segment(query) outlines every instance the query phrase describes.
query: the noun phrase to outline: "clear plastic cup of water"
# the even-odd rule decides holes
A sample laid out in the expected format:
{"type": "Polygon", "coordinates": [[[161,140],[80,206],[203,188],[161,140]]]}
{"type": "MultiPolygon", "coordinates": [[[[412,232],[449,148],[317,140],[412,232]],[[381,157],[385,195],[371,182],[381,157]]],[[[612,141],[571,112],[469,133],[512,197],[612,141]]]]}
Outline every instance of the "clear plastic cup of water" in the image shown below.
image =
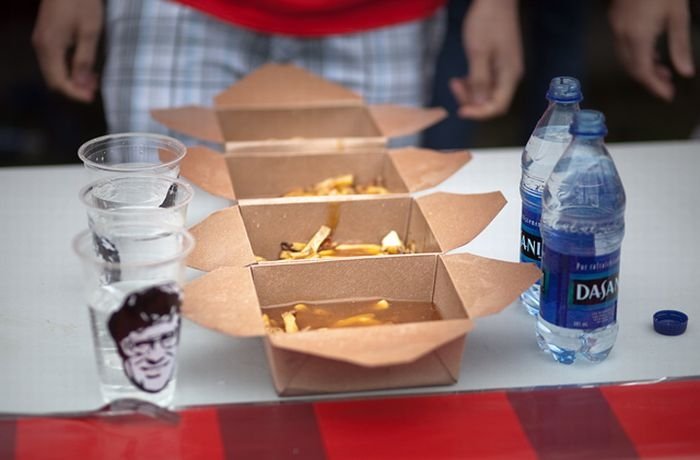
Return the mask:
{"type": "Polygon", "coordinates": [[[85,279],[85,297],[89,312],[101,393],[106,403],[126,397],[144,400],[169,408],[173,400],[176,382],[177,352],[180,335],[180,309],[183,299],[182,283],[184,279],[185,259],[194,246],[194,238],[182,227],[151,223],[127,223],[110,226],[108,247],[98,243],[99,236],[89,229],[78,234],[73,241],[73,249],[81,260],[85,279]]]}
{"type": "Polygon", "coordinates": [[[163,135],[147,133],[130,132],[103,136],[93,139],[83,144],[78,151],[78,156],[83,162],[88,174],[88,180],[92,181],[102,177],[129,174],[165,175],[178,178],[180,163],[185,156],[187,150],[185,145],[176,139],[163,135]]]}
{"type": "Polygon", "coordinates": [[[79,193],[79,197],[87,212],[89,226],[97,235],[106,236],[111,226],[129,222],[144,222],[163,223],[179,227],[185,226],[188,206],[194,196],[193,188],[183,180],[167,176],[145,175],[126,175],[99,179],[83,187],[79,193]]]}

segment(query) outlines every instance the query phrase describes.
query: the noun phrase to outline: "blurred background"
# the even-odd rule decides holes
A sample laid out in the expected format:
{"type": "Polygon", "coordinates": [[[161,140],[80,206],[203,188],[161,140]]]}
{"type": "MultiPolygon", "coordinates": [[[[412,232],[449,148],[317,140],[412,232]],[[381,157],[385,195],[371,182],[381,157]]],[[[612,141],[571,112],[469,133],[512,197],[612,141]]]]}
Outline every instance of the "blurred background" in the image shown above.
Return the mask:
{"type": "MultiPolygon", "coordinates": [[[[584,95],[583,107],[601,110],[607,115],[609,131],[608,142],[620,142],[683,139],[690,137],[696,125],[700,124],[700,77],[676,80],[677,96],[671,104],[656,99],[626,75],[614,54],[612,37],[607,18],[607,2],[603,0],[521,0],[522,20],[526,61],[526,72],[509,113],[493,121],[455,125],[466,146],[474,148],[509,146],[523,146],[545,106],[544,94],[551,74],[570,74],[581,79],[584,95]]],[[[77,149],[83,142],[106,133],[100,100],[88,106],[74,102],[47,90],[38,69],[30,38],[39,1],[25,1],[6,4],[0,22],[0,60],[6,69],[0,73],[0,166],[74,163],[78,162],[77,149]]],[[[691,0],[694,24],[692,37],[696,68],[700,68],[700,0],[691,0]]],[[[437,127],[428,135],[439,136],[441,127],[437,127]]],[[[445,54],[443,62],[453,63],[449,54],[445,54]]],[[[455,1],[457,11],[461,2],[455,1]]]]}

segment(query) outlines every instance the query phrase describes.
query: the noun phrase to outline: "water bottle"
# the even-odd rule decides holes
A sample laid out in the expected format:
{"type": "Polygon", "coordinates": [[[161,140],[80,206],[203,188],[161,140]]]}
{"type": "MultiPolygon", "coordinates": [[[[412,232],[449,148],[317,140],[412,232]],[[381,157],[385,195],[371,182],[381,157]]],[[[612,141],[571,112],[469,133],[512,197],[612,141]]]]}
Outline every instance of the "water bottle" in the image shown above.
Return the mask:
{"type": "Polygon", "coordinates": [[[599,362],[607,357],[615,342],[618,330],[616,318],[620,253],[624,230],[625,192],[614,163],[603,142],[607,131],[603,114],[593,110],[583,110],[575,114],[570,130],[572,141],[556,164],[544,188],[541,224],[543,251],[542,263],[543,275],[540,308],[537,324],[537,344],[561,363],[572,364],[578,355],[592,362],[599,362]]]}
{"type": "MultiPolygon", "coordinates": [[[[541,261],[541,235],[540,231],[541,199],[544,184],[550,173],[571,139],[569,129],[574,113],[579,112],[579,103],[582,99],[582,95],[579,80],[565,76],[552,78],[546,97],[550,103],[538,122],[522,154],[521,163],[522,173],[520,187],[522,203],[520,252],[520,262],[535,263],[539,268],[541,261]]],[[[522,302],[529,314],[536,315],[539,310],[540,282],[538,281],[520,296],[522,302]]]]}

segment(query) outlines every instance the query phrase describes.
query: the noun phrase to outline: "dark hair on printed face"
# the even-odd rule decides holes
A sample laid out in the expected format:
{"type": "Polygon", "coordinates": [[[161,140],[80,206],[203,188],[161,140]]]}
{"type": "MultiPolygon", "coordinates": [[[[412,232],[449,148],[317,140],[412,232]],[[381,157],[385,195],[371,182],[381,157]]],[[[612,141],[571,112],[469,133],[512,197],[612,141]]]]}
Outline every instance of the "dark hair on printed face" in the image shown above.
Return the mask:
{"type": "Polygon", "coordinates": [[[181,295],[179,291],[168,285],[160,285],[133,293],[126,297],[121,308],[112,314],[108,322],[108,328],[117,345],[120,355],[123,353],[119,344],[123,338],[129,335],[132,331],[136,331],[152,325],[165,316],[170,316],[179,313],[181,301],[181,295]]]}

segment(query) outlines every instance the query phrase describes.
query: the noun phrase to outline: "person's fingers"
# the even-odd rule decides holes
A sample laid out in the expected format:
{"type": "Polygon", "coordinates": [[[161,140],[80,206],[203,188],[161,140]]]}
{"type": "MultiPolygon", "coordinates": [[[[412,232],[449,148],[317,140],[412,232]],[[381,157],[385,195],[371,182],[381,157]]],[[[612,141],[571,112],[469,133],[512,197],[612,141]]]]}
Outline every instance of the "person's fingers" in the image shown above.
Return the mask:
{"type": "Polygon", "coordinates": [[[450,88],[459,106],[457,114],[462,118],[476,119],[481,120],[491,118],[492,114],[491,102],[487,101],[479,103],[474,102],[468,79],[464,78],[454,78],[449,81],[450,88]]]}
{"type": "Polygon", "coordinates": [[[462,103],[459,112],[460,117],[475,119],[486,119],[501,115],[507,112],[510,105],[523,71],[521,62],[517,54],[514,56],[506,55],[502,56],[493,73],[495,80],[494,84],[490,89],[490,96],[488,100],[478,103],[474,103],[468,99],[466,103],[462,103]]]}
{"type": "Polygon", "coordinates": [[[492,54],[478,47],[470,47],[468,50],[468,59],[469,65],[468,82],[471,99],[471,103],[480,104],[487,102],[491,97],[491,90],[493,83],[493,79],[491,61],[492,54]]]}
{"type": "Polygon", "coordinates": [[[511,55],[504,50],[504,54],[501,54],[497,62],[496,75],[496,84],[492,92],[491,102],[494,116],[503,114],[508,110],[515,92],[518,83],[523,73],[522,63],[518,58],[518,54],[511,55]]]}
{"type": "Polygon", "coordinates": [[[465,105],[469,103],[470,99],[469,92],[467,87],[466,78],[451,78],[449,81],[449,87],[459,106],[465,105]]]}
{"type": "Polygon", "coordinates": [[[687,7],[675,9],[669,18],[668,33],[668,43],[671,61],[676,70],[682,75],[686,77],[690,77],[694,75],[694,68],[692,56],[690,34],[690,20],[687,7]]]}
{"type": "Polygon", "coordinates": [[[625,53],[626,57],[623,62],[630,74],[653,94],[666,101],[670,101],[673,99],[674,89],[667,69],[664,70],[664,66],[655,62],[655,55],[653,37],[649,36],[644,38],[640,37],[633,39],[625,39],[622,46],[626,49],[625,53]]]}
{"type": "Polygon", "coordinates": [[[36,52],[40,70],[49,88],[79,101],[87,102],[91,101],[94,90],[88,91],[81,87],[76,85],[71,81],[67,61],[68,44],[62,40],[56,38],[50,34],[40,31],[36,31],[33,35],[32,39],[36,52]]]}
{"type": "Polygon", "coordinates": [[[99,38],[99,30],[95,29],[88,29],[82,28],[79,33],[72,61],[71,74],[71,82],[73,86],[83,91],[85,95],[93,96],[97,86],[96,78],[93,69],[99,38]]]}
{"type": "Polygon", "coordinates": [[[474,104],[469,87],[468,79],[464,78],[454,78],[449,81],[450,88],[458,104],[458,116],[465,118],[470,118],[479,119],[488,118],[488,115],[481,115],[485,110],[484,104],[474,104]]]}
{"type": "Polygon", "coordinates": [[[67,45],[60,40],[57,40],[46,31],[42,29],[35,29],[31,39],[36,52],[39,66],[49,88],[60,91],[68,83],[68,68],[65,59],[65,54],[67,50],[67,45]]]}
{"type": "Polygon", "coordinates": [[[615,50],[620,62],[627,72],[631,73],[633,66],[633,60],[631,51],[631,47],[629,45],[626,40],[621,38],[615,41],[615,50]]]}
{"type": "Polygon", "coordinates": [[[492,111],[491,91],[493,84],[493,78],[491,64],[491,54],[480,48],[472,46],[468,48],[469,73],[466,79],[462,80],[459,87],[455,84],[452,89],[456,96],[460,106],[458,110],[458,116],[465,118],[482,119],[489,118],[492,111]]]}
{"type": "Polygon", "coordinates": [[[467,105],[459,107],[458,115],[462,118],[476,120],[486,120],[491,118],[499,114],[495,106],[491,102],[487,102],[479,105],[467,105]]]}

